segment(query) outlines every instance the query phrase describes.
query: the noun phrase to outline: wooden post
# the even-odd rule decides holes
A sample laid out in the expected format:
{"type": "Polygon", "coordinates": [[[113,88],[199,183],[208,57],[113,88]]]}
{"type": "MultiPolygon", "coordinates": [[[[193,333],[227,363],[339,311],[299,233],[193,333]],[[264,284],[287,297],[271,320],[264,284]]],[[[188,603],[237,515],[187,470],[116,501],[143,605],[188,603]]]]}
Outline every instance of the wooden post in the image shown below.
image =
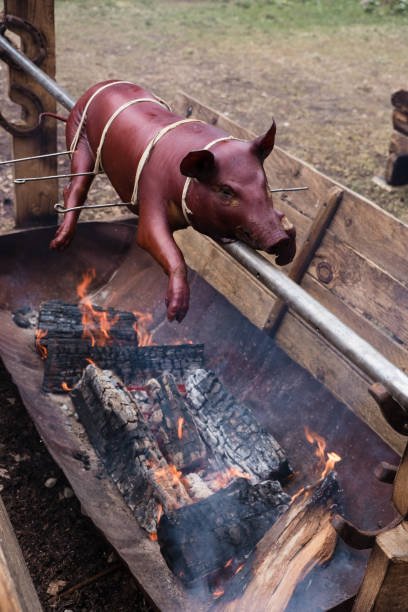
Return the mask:
{"type": "MultiPolygon", "coordinates": [[[[21,69],[10,64],[9,79],[9,94],[11,100],[22,106],[23,125],[17,125],[2,121],[2,125],[13,134],[13,157],[16,158],[55,152],[57,148],[57,134],[56,119],[45,118],[40,128],[37,127],[39,113],[45,111],[56,112],[56,100],[21,69]]],[[[50,76],[55,78],[55,40],[54,17],[54,0],[4,0],[5,14],[4,18],[6,29],[17,33],[21,39],[21,50],[50,76]]],[[[57,220],[52,206],[58,201],[58,184],[56,179],[15,185],[15,221],[17,227],[52,224],[57,220]]],[[[57,173],[57,159],[53,157],[48,159],[27,161],[14,166],[16,178],[31,176],[52,175],[57,173]]]]}
{"type": "Polygon", "coordinates": [[[3,612],[41,612],[42,608],[32,582],[31,577],[26,566],[19,546],[2,500],[0,499],[0,610],[3,612]]]}

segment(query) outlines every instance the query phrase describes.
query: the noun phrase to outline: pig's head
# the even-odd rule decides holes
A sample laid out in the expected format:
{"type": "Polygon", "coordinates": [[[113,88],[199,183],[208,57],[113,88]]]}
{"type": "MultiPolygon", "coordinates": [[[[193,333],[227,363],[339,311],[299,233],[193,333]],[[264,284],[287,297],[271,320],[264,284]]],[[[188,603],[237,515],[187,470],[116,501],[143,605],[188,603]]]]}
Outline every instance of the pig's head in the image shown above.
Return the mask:
{"type": "Polygon", "coordinates": [[[275,139],[276,127],[274,121],[267,133],[251,142],[236,140],[227,140],[219,142],[210,150],[192,151],[185,156],[180,165],[181,174],[193,178],[188,193],[188,206],[192,213],[191,222],[195,229],[218,240],[230,240],[239,239],[255,249],[275,254],[277,264],[284,265],[292,260],[296,251],[296,230],[281,212],[274,208],[272,198],[263,167],[263,162],[273,149],[275,139]]]}

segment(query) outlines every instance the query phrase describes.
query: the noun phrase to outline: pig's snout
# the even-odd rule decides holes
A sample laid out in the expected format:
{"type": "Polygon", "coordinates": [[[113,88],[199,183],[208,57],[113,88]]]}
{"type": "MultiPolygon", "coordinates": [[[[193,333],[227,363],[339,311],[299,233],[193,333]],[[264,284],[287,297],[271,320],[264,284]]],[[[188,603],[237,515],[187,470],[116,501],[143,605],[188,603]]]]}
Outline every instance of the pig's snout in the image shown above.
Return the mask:
{"type": "Polygon", "coordinates": [[[296,232],[293,226],[286,231],[279,232],[279,235],[275,235],[273,242],[266,250],[266,252],[276,255],[276,263],[281,266],[286,265],[292,261],[296,253],[296,232]]]}

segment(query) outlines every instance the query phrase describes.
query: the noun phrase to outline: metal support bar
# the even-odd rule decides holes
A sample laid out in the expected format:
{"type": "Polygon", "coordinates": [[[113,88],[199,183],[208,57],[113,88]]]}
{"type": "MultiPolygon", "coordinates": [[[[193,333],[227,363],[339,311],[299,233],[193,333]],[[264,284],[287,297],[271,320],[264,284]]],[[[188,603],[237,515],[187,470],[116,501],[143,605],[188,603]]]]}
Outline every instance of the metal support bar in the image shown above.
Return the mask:
{"type": "Polygon", "coordinates": [[[61,87],[57,83],[13,46],[4,36],[0,35],[0,48],[7,52],[7,53],[14,61],[18,65],[31,76],[63,106],[71,111],[75,104],[75,99],[73,98],[61,87]]]}
{"type": "MultiPolygon", "coordinates": [[[[384,357],[373,347],[313,298],[303,289],[281,272],[276,269],[263,257],[246,245],[238,242],[224,245],[224,249],[251,273],[283,300],[307,322],[316,328],[319,332],[325,338],[374,381],[381,382],[404,408],[408,411],[408,377],[397,367],[384,357]]],[[[70,96],[52,79],[45,74],[34,64],[12,46],[4,37],[0,35],[0,48],[9,53],[13,60],[31,75],[35,79],[67,109],[71,110],[75,104],[75,100],[70,96]]]]}

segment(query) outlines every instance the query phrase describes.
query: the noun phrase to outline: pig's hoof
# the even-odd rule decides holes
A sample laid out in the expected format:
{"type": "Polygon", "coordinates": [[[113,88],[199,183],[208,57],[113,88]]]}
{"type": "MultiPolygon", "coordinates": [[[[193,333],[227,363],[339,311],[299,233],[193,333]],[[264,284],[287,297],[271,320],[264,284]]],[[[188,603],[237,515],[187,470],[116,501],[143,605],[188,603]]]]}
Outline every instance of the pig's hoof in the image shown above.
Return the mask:
{"type": "Polygon", "coordinates": [[[188,310],[189,304],[189,288],[187,283],[183,277],[169,280],[169,284],[165,302],[167,307],[167,316],[169,321],[177,320],[179,323],[183,320],[188,310]]]}

